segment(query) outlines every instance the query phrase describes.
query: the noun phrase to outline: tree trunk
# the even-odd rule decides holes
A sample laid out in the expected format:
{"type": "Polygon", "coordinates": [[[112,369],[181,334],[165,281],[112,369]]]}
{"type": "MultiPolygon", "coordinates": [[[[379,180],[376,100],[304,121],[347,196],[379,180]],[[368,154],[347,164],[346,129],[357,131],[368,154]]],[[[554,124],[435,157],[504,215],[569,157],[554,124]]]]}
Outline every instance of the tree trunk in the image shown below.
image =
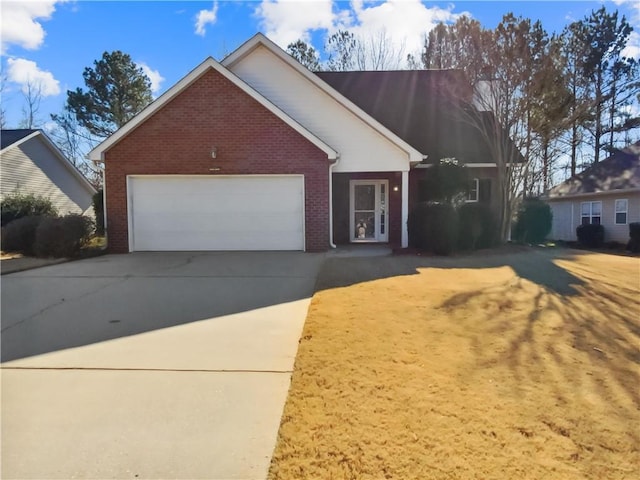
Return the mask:
{"type": "Polygon", "coordinates": [[[596,96],[595,131],[595,140],[594,163],[598,163],[600,154],[601,143],[602,129],[602,123],[601,125],[602,117],[602,74],[601,70],[598,70],[596,82],[596,96]]]}

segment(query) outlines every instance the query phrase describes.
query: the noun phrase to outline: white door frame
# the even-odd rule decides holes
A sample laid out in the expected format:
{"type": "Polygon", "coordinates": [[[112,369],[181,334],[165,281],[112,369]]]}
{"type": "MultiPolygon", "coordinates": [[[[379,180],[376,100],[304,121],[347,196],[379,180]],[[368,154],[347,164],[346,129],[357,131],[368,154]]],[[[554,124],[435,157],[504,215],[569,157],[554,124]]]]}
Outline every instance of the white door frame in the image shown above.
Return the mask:
{"type": "Polygon", "coordinates": [[[350,180],[349,185],[349,204],[350,232],[349,237],[351,243],[384,243],[388,242],[389,234],[389,181],[384,179],[375,179],[371,180],[365,179],[350,180]],[[355,213],[354,190],[357,185],[375,185],[374,238],[362,239],[356,238],[354,215],[355,213]],[[384,186],[384,202],[382,196],[382,186],[384,186]],[[381,225],[384,225],[384,232],[381,232],[381,225]],[[384,216],[384,223],[379,220],[384,216]]]}

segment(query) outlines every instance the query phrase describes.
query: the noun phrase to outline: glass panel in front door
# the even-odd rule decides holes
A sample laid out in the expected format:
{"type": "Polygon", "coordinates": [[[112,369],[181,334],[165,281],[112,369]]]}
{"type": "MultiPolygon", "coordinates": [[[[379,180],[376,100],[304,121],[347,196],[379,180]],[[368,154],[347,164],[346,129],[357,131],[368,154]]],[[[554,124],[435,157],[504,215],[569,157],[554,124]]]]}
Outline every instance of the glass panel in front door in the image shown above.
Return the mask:
{"type": "Polygon", "coordinates": [[[386,193],[385,184],[381,182],[380,187],[380,233],[383,237],[385,234],[385,230],[386,224],[385,226],[386,214],[386,193]]]}
{"type": "Polygon", "coordinates": [[[354,238],[358,240],[372,240],[376,239],[375,230],[375,211],[362,211],[358,212],[354,212],[354,223],[355,227],[354,238]]]}
{"type": "Polygon", "coordinates": [[[368,184],[364,185],[354,185],[354,211],[371,211],[375,210],[375,193],[376,185],[372,184],[368,184]]]}
{"type": "Polygon", "coordinates": [[[376,220],[376,184],[365,184],[363,185],[354,185],[354,238],[358,240],[374,240],[376,236],[375,220],[376,220]]]}

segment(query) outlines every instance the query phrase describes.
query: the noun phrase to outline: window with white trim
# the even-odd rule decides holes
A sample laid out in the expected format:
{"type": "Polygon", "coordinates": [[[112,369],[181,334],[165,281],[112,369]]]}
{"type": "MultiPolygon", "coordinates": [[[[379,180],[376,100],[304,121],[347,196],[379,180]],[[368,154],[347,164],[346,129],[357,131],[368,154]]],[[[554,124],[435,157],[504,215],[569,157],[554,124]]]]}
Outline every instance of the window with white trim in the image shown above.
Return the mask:
{"type": "Polygon", "coordinates": [[[602,206],[602,202],[598,201],[593,202],[583,202],[581,205],[581,225],[591,224],[595,224],[597,225],[601,224],[602,206]]]}
{"type": "Polygon", "coordinates": [[[474,178],[470,183],[466,201],[469,202],[478,202],[479,198],[479,180],[478,178],[474,178]]]}
{"type": "Polygon", "coordinates": [[[628,200],[626,199],[615,199],[615,224],[620,225],[627,224],[628,200]]]}

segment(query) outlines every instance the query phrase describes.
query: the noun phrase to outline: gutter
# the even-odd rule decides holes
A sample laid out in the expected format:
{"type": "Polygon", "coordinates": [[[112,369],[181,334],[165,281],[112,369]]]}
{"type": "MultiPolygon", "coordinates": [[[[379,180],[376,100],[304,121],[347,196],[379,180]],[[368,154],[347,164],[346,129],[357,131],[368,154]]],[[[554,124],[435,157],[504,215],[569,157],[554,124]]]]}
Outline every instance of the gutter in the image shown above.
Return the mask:
{"type": "Polygon", "coordinates": [[[333,180],[332,176],[333,174],[333,170],[339,163],[340,159],[340,155],[338,154],[334,162],[329,165],[329,244],[331,249],[336,249],[337,247],[333,240],[333,191],[333,180]]]}

